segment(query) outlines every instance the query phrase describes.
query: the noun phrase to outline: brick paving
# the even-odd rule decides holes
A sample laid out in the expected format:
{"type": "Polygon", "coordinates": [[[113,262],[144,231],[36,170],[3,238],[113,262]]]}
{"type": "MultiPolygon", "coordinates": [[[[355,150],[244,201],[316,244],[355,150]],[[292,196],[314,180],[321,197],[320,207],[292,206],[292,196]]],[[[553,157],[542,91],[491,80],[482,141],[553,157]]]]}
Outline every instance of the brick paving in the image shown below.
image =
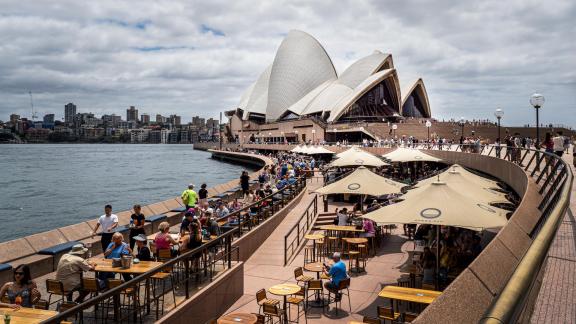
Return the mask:
{"type": "MultiPolygon", "coordinates": [[[[382,246],[378,249],[375,257],[369,258],[366,267],[366,272],[358,275],[352,273],[350,292],[351,306],[349,306],[346,296],[343,297],[342,308],[337,315],[333,304],[324,312],[319,308],[313,308],[308,312],[307,321],[311,323],[347,323],[352,320],[361,321],[364,315],[376,317],[376,305],[385,305],[386,301],[378,298],[378,294],[385,285],[396,284],[396,280],[401,274],[399,269],[408,259],[408,250],[412,248],[412,241],[408,241],[402,236],[394,233],[385,237],[382,246]]],[[[301,253],[288,265],[284,268],[283,261],[283,243],[284,236],[302,214],[314,195],[310,194],[304,197],[302,202],[292,211],[272,234],[244,265],[244,295],[231,307],[223,313],[237,312],[258,313],[259,308],[256,302],[255,293],[262,288],[267,289],[274,285],[282,283],[295,283],[293,271],[297,267],[303,265],[303,254],[301,253]]],[[[308,190],[313,190],[321,184],[313,182],[309,184],[308,190]]],[[[282,298],[268,293],[268,298],[282,298]]],[[[293,305],[292,312],[294,317],[296,309],[293,305]]],[[[314,273],[306,273],[306,274],[314,277],[314,273]]],[[[304,322],[303,317],[299,321],[304,322]]],[[[334,209],[331,205],[330,210],[334,209]]]]}
{"type": "MultiPolygon", "coordinates": [[[[570,208],[564,217],[548,254],[542,285],[536,301],[534,311],[531,319],[531,323],[576,323],[576,219],[572,212],[576,207],[576,191],[572,188],[570,208]]],[[[572,156],[565,154],[564,159],[572,166],[572,156]]]]}

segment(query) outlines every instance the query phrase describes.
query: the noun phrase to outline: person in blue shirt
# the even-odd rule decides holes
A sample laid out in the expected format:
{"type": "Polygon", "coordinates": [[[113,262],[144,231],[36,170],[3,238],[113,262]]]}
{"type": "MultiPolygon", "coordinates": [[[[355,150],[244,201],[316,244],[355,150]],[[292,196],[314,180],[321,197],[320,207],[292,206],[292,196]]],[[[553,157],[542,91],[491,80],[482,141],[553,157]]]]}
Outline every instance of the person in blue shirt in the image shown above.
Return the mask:
{"type": "Polygon", "coordinates": [[[324,264],[324,274],[330,277],[331,280],[325,283],[325,288],[335,294],[337,302],[342,298],[342,294],[338,292],[338,288],[340,281],[347,278],[347,274],[346,267],[345,263],[341,261],[341,257],[340,253],[336,252],[331,256],[334,263],[331,267],[324,264]]]}
{"type": "MultiPolygon", "coordinates": [[[[108,259],[120,258],[124,255],[132,255],[132,250],[129,245],[123,241],[123,235],[119,232],[115,232],[112,237],[112,242],[108,246],[104,254],[105,258],[108,259]]],[[[106,280],[110,278],[114,278],[115,273],[107,272],[99,272],[99,279],[106,280]]],[[[122,274],[125,281],[131,280],[130,274],[122,274]]]]}
{"type": "Polygon", "coordinates": [[[289,185],[294,185],[297,181],[295,177],[290,177],[287,182],[288,182],[289,185]]]}

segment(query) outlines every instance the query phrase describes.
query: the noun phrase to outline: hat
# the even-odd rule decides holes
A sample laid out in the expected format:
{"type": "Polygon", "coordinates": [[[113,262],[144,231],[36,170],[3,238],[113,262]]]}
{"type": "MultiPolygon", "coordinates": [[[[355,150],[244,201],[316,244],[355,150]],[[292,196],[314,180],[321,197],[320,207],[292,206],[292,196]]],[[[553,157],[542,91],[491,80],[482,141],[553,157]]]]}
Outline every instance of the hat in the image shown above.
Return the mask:
{"type": "Polygon", "coordinates": [[[209,209],[206,209],[205,213],[209,214],[213,214],[213,209],[211,208],[207,208],[209,209]]]}
{"type": "Polygon", "coordinates": [[[133,240],[139,241],[146,242],[147,240],[146,236],[144,234],[140,234],[131,238],[135,239],[133,240]]]}
{"type": "Polygon", "coordinates": [[[190,183],[188,186],[188,188],[193,188],[194,186],[194,184],[190,183]]]}
{"type": "Polygon", "coordinates": [[[77,244],[73,246],[69,253],[69,254],[80,255],[84,255],[88,250],[89,249],[85,248],[83,244],[77,244]]]}

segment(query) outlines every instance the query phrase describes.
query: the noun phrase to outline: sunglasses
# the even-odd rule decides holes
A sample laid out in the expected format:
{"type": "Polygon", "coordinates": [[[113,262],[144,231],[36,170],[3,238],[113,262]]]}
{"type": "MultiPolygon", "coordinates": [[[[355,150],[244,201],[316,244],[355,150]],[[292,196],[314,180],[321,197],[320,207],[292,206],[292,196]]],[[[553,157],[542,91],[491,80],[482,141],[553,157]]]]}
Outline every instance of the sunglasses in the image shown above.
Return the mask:
{"type": "Polygon", "coordinates": [[[24,275],[24,273],[22,272],[16,272],[13,274],[18,275],[24,275]]]}

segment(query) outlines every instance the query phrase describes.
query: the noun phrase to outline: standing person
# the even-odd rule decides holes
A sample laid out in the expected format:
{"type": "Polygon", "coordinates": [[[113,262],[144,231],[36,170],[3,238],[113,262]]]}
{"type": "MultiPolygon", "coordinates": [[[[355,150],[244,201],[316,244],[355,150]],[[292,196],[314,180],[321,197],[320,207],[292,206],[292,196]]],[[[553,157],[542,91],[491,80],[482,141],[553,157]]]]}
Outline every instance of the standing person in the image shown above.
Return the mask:
{"type": "Polygon", "coordinates": [[[103,228],[102,229],[101,236],[101,241],[102,251],[106,251],[107,248],[112,240],[114,230],[118,225],[118,218],[116,214],[112,214],[112,205],[106,205],[104,211],[105,209],[105,214],[99,217],[98,221],[94,230],[92,236],[96,235],[99,227],[103,228]]]}
{"type": "Polygon", "coordinates": [[[553,143],[553,149],[554,153],[560,157],[562,157],[563,154],[565,149],[564,146],[564,138],[561,131],[559,131],[555,134],[557,135],[552,139],[553,143]]]}
{"type": "Polygon", "coordinates": [[[89,263],[84,257],[88,249],[83,246],[83,244],[77,244],[72,247],[71,251],[61,257],[57,267],[56,276],[56,280],[61,281],[64,289],[67,293],[67,300],[72,302],[73,292],[78,291],[79,295],[75,301],[77,303],[81,303],[90,292],[83,289],[82,284],[82,278],[83,272],[94,271],[96,264],[94,263],[89,263]]]}
{"type": "Polygon", "coordinates": [[[37,303],[41,296],[36,284],[32,279],[29,266],[22,263],[13,270],[13,282],[5,283],[0,290],[0,299],[7,295],[9,303],[0,302],[0,307],[7,307],[16,310],[20,309],[22,307],[32,308],[37,303]]]}
{"type": "Polygon", "coordinates": [[[141,211],[141,207],[138,203],[132,207],[134,212],[131,216],[130,227],[130,235],[129,233],[130,241],[130,248],[133,249],[135,244],[134,236],[135,237],[141,234],[145,235],[145,228],[144,230],[145,222],[145,216],[141,211]]]}
{"type": "Polygon", "coordinates": [[[195,208],[198,197],[197,193],[193,190],[194,188],[194,184],[188,184],[188,189],[184,190],[182,194],[181,193],[181,198],[186,207],[186,209],[195,208]]]}
{"type": "Polygon", "coordinates": [[[203,205],[209,201],[207,200],[208,192],[206,182],[201,185],[201,189],[198,192],[199,201],[201,205],[203,205]]]}
{"type": "Polygon", "coordinates": [[[243,193],[243,195],[246,195],[248,193],[249,189],[249,182],[250,178],[247,171],[243,171],[240,178],[240,183],[243,193]]]}

